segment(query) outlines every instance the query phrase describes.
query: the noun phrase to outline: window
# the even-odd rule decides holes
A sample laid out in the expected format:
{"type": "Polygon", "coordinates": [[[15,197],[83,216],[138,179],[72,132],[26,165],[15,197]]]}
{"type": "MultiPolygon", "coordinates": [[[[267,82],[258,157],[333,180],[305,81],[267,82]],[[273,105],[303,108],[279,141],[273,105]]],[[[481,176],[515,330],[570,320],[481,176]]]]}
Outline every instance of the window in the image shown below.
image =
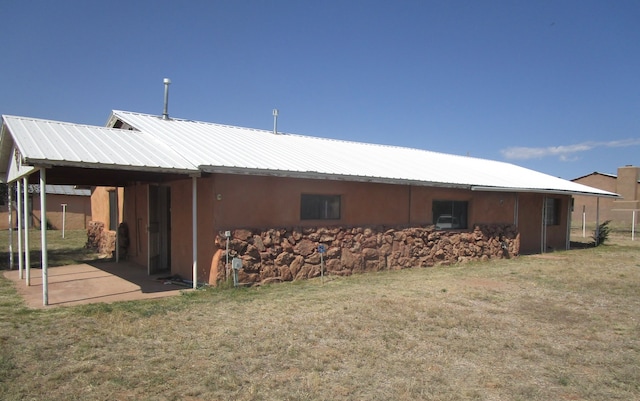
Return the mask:
{"type": "Polygon", "coordinates": [[[545,198],[545,223],[547,226],[552,225],[556,225],[560,224],[560,199],[554,198],[545,198]]]}
{"type": "Polygon", "coordinates": [[[432,206],[433,222],[437,229],[466,229],[467,227],[468,201],[433,200],[432,206]]]}
{"type": "Polygon", "coordinates": [[[325,195],[303,194],[301,196],[301,220],[327,220],[340,219],[341,199],[341,195],[325,195]]]}

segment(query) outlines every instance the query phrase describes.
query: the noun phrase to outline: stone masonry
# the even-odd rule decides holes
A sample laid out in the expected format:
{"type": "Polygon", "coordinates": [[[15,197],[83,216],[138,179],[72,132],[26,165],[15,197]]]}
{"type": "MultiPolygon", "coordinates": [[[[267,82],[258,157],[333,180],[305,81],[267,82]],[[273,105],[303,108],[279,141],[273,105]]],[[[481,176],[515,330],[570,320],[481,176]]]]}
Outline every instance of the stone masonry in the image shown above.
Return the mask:
{"type": "MultiPolygon", "coordinates": [[[[434,226],[404,228],[374,227],[354,227],[287,228],[263,230],[239,229],[232,231],[229,247],[229,261],[234,257],[241,258],[243,266],[239,273],[239,282],[249,284],[306,279],[320,276],[321,256],[318,252],[318,246],[323,244],[327,252],[323,255],[326,275],[348,275],[365,272],[416,267],[424,267],[515,256],[519,253],[520,238],[515,225],[493,225],[477,225],[469,232],[435,230],[434,226]]],[[[226,255],[219,259],[217,282],[223,280],[231,267],[225,268],[226,255]]],[[[215,240],[223,256],[226,251],[226,238],[220,235],[215,240]]]]}

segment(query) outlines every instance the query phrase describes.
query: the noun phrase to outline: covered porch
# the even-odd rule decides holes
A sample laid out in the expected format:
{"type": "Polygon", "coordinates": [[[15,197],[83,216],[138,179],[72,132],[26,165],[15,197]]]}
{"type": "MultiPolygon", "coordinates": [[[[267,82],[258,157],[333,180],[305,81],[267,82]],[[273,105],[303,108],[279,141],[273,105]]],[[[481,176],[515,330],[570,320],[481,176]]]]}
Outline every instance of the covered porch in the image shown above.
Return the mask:
{"type": "MultiPolygon", "coordinates": [[[[48,268],[48,306],[54,307],[69,306],[94,303],[106,303],[167,297],[179,295],[190,287],[186,285],[180,285],[160,275],[148,275],[144,267],[125,261],[117,263],[97,261],[89,263],[54,267],[48,268]]],[[[29,308],[42,308],[46,306],[42,303],[43,280],[41,269],[32,269],[30,286],[26,286],[21,278],[18,270],[12,270],[4,271],[4,277],[14,282],[18,294],[22,297],[29,308]]]]}

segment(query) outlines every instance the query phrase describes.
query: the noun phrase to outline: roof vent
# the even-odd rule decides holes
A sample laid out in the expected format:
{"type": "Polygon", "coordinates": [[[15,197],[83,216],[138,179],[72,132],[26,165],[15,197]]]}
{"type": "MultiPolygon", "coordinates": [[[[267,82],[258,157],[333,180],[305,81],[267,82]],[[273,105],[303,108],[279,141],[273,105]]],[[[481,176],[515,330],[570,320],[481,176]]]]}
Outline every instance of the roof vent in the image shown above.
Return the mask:
{"type": "Polygon", "coordinates": [[[274,124],[273,133],[276,134],[277,134],[277,123],[278,113],[278,109],[273,109],[274,124]]]}
{"type": "Polygon", "coordinates": [[[164,105],[163,112],[162,116],[163,120],[169,120],[168,109],[169,86],[171,84],[171,80],[169,78],[165,78],[163,79],[164,87],[164,105]]]}

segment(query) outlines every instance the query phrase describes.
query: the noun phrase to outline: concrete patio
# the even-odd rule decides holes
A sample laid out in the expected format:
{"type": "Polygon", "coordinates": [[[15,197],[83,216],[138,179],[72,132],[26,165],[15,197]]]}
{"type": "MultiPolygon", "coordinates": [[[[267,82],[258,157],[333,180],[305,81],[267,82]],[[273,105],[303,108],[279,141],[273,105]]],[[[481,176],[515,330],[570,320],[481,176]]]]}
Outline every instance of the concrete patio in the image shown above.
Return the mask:
{"type": "Polygon", "coordinates": [[[30,269],[31,285],[27,287],[24,279],[20,280],[18,270],[3,271],[5,277],[14,282],[15,287],[30,308],[46,308],[94,303],[124,301],[157,298],[179,295],[182,291],[191,290],[189,287],[173,284],[158,278],[165,277],[170,273],[149,276],[145,268],[129,262],[97,262],[89,264],[82,264],[54,267],[48,269],[49,278],[48,291],[49,306],[43,306],[42,291],[42,270],[34,268],[30,269]]]}

